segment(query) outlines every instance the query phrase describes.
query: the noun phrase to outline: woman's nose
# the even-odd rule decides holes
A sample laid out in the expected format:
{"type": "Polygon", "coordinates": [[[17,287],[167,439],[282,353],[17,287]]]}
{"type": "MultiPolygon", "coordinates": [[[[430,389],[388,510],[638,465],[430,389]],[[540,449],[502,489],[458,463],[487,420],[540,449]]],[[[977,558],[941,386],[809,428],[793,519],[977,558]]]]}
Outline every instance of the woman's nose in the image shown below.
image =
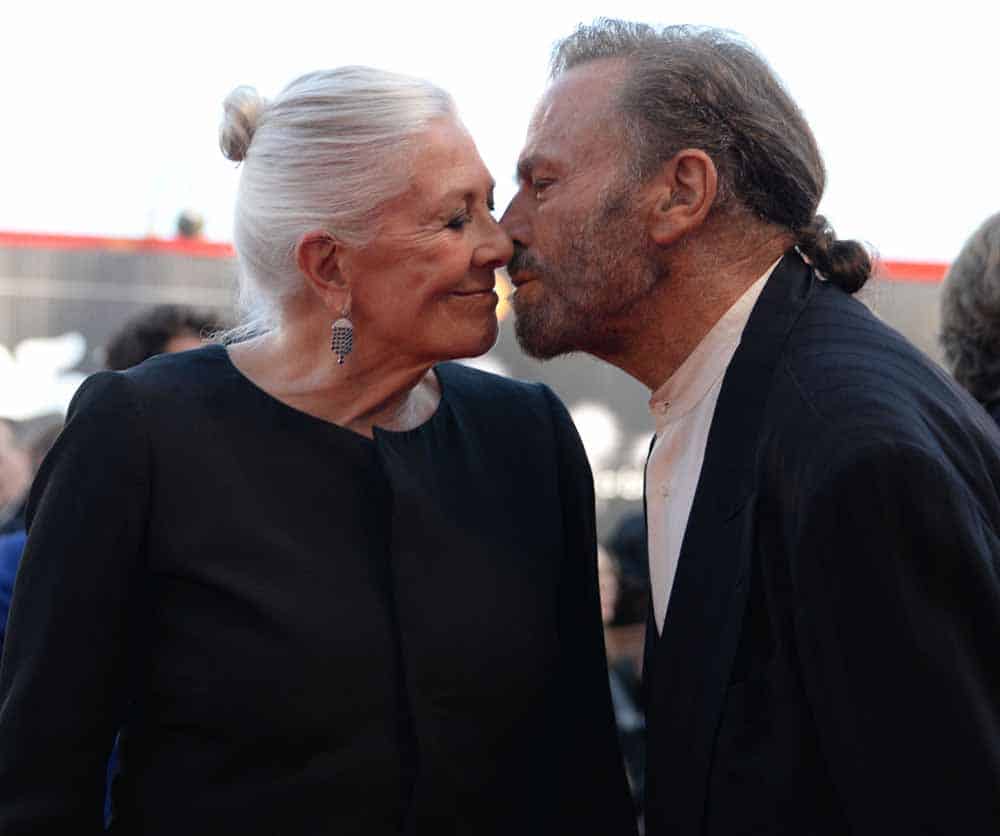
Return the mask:
{"type": "Polygon", "coordinates": [[[498,269],[506,265],[511,259],[513,252],[513,243],[511,238],[505,230],[495,221],[491,220],[484,239],[476,251],[476,261],[479,266],[486,266],[492,269],[498,269]]]}

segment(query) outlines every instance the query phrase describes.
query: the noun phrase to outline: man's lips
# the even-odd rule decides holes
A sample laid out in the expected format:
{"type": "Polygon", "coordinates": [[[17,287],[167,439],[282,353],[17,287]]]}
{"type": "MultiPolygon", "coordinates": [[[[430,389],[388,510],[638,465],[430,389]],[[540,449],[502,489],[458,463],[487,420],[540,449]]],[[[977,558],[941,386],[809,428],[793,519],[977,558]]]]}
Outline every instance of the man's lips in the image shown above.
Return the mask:
{"type": "Polygon", "coordinates": [[[536,276],[526,271],[522,271],[515,274],[511,274],[510,277],[511,281],[515,288],[517,288],[527,283],[535,280],[536,276]]]}

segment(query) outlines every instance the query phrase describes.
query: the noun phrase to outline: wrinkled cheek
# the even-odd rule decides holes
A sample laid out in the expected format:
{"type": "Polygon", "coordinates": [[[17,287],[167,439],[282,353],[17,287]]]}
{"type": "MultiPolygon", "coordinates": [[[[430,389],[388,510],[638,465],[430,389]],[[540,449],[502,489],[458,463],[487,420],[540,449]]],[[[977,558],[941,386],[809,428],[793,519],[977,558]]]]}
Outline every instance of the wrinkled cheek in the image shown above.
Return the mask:
{"type": "Polygon", "coordinates": [[[446,298],[428,309],[412,327],[412,338],[420,338],[423,347],[432,347],[443,356],[458,352],[464,354],[485,351],[495,342],[498,331],[498,324],[495,307],[481,303],[473,304],[446,298]]]}

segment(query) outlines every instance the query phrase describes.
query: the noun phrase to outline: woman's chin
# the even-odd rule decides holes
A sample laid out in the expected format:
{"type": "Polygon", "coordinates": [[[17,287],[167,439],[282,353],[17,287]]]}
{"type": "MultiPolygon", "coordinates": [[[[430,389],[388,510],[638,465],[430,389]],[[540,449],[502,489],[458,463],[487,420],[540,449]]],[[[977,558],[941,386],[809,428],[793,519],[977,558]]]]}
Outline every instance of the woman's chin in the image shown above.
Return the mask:
{"type": "Polygon", "coordinates": [[[454,352],[446,359],[462,359],[478,357],[490,351],[496,345],[499,335],[499,324],[494,316],[490,323],[476,335],[472,335],[452,347],[454,352]]]}

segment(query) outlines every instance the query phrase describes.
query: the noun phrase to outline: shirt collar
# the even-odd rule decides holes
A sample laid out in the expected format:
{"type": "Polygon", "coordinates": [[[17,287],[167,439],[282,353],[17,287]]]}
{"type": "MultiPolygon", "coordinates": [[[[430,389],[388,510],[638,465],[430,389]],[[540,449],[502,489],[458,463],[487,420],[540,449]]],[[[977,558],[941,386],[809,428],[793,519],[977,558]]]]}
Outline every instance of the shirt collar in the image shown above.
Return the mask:
{"type": "Polygon", "coordinates": [[[701,402],[724,373],[736,349],[754,306],[769,277],[781,259],[780,257],[751,285],[715,324],[668,380],[651,395],[649,406],[658,427],[674,422],[687,414],[701,402]]]}

